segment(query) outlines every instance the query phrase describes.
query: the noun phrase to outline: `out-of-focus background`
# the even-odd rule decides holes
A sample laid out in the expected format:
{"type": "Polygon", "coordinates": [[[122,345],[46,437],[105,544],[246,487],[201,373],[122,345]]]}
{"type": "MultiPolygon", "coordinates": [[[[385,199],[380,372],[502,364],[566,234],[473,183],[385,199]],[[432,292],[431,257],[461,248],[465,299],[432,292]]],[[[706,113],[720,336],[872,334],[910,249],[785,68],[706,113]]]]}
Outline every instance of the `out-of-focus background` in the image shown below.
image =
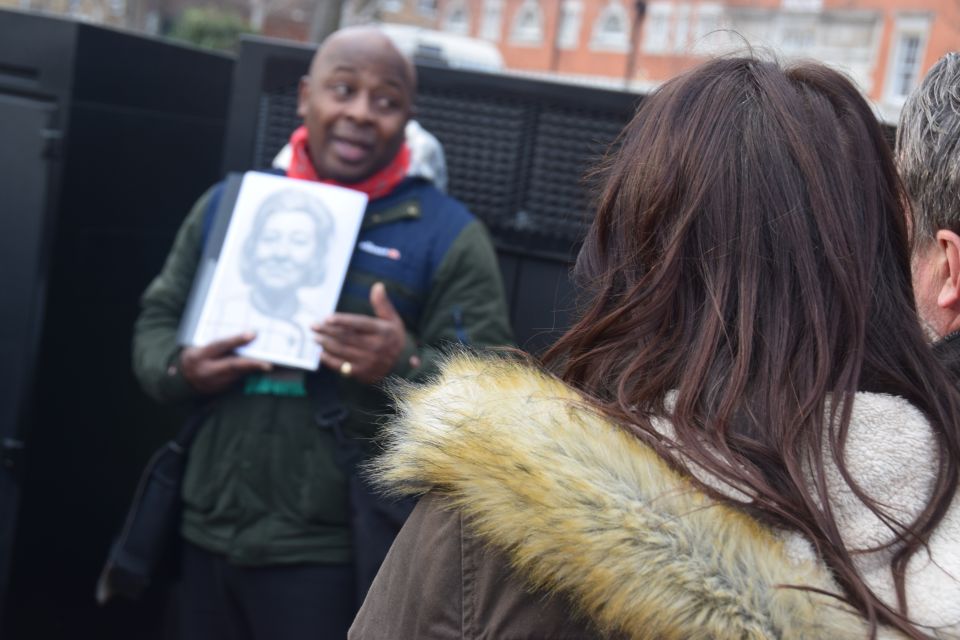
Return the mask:
{"type": "Polygon", "coordinates": [[[487,224],[494,239],[518,345],[536,354],[570,324],[575,296],[568,269],[591,218],[589,168],[593,168],[649,90],[709,56],[752,47],[784,60],[814,58],[845,71],[870,99],[891,138],[904,100],[939,56],[960,48],[960,0],[654,0],[0,0],[0,639],[5,640],[155,640],[173,638],[171,580],[159,578],[141,601],[96,605],[93,589],[112,537],[117,533],[145,462],[182,422],[183,408],[159,407],[143,394],[130,371],[130,340],[140,294],[157,272],[192,201],[227,172],[267,168],[297,125],[296,91],[318,41],[342,25],[379,22],[418,66],[417,119],[444,144],[451,192],[487,224]]]}
{"type": "Polygon", "coordinates": [[[425,49],[445,50],[462,65],[502,69],[508,73],[555,76],[569,82],[647,90],[711,55],[752,46],[768,49],[783,59],[811,58],[826,62],[848,73],[876,105],[885,121],[894,122],[906,95],[935,60],[960,44],[960,0],[359,0],[44,0],[0,0],[0,6],[69,16],[81,20],[169,37],[211,48],[232,49],[240,32],[313,43],[334,26],[368,21],[388,24],[397,38],[425,49]]]}

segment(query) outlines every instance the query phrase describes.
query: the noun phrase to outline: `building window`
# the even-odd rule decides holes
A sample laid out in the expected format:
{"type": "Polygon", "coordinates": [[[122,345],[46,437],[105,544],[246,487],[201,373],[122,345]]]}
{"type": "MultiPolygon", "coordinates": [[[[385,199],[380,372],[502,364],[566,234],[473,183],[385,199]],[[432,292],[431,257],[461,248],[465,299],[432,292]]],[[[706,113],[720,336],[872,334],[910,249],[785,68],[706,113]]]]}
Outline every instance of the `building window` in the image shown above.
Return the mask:
{"type": "Polygon", "coordinates": [[[448,32],[463,35],[467,35],[469,31],[469,14],[466,6],[464,0],[460,0],[449,3],[444,24],[444,29],[448,32]]]}
{"type": "Polygon", "coordinates": [[[686,53],[688,46],[688,42],[690,30],[690,6],[685,4],[678,4],[675,8],[673,43],[673,50],[678,53],[686,53]]]}
{"type": "Polygon", "coordinates": [[[435,16],[437,11],[437,0],[417,0],[417,9],[420,14],[427,16],[435,16]]]}
{"type": "Polygon", "coordinates": [[[626,51],[629,47],[631,21],[628,12],[618,0],[613,0],[600,13],[595,23],[590,48],[617,51],[626,51]]]}
{"type": "Polygon", "coordinates": [[[916,84],[919,72],[922,40],[920,35],[915,33],[906,33],[901,35],[900,39],[897,45],[898,52],[893,67],[893,95],[897,97],[907,97],[916,84]]]}
{"type": "Polygon", "coordinates": [[[382,0],[380,7],[382,11],[390,13],[399,13],[403,11],[404,5],[404,0],[382,0]]]}
{"type": "Polygon", "coordinates": [[[581,23],[583,8],[581,0],[563,0],[561,7],[561,11],[558,30],[557,41],[558,46],[568,49],[576,49],[579,44],[581,23]]]}
{"type": "Polygon", "coordinates": [[[503,0],[485,0],[483,7],[483,14],[480,31],[480,37],[495,41],[499,40],[501,36],[502,13],[503,7],[503,0]]]}
{"type": "Polygon", "coordinates": [[[643,52],[653,54],[662,54],[668,50],[670,43],[670,26],[672,14],[672,5],[664,2],[658,2],[649,4],[644,24],[643,45],[643,52]]]}
{"type": "Polygon", "coordinates": [[[115,16],[123,16],[126,11],[126,0],[109,0],[109,5],[111,14],[115,16]]]}
{"type": "Polygon", "coordinates": [[[707,55],[720,52],[727,48],[729,43],[729,33],[724,31],[723,8],[720,4],[700,4],[697,8],[696,18],[694,22],[692,49],[694,53],[701,55],[707,55]]]}
{"type": "Polygon", "coordinates": [[[788,26],[782,31],[781,42],[782,49],[787,53],[792,54],[809,54],[811,49],[815,44],[815,33],[814,28],[799,26],[792,27],[788,26]]]}
{"type": "Polygon", "coordinates": [[[515,15],[511,33],[512,41],[519,44],[534,45],[541,45],[543,38],[543,14],[538,2],[534,0],[525,0],[515,15]]]}
{"type": "Polygon", "coordinates": [[[887,101],[897,104],[902,104],[918,83],[921,71],[921,66],[925,51],[930,22],[926,16],[899,18],[895,27],[893,45],[887,71],[886,94],[887,101]]]}
{"type": "Polygon", "coordinates": [[[807,12],[817,12],[822,10],[823,6],[823,0],[782,0],[782,8],[784,11],[807,12]]]}

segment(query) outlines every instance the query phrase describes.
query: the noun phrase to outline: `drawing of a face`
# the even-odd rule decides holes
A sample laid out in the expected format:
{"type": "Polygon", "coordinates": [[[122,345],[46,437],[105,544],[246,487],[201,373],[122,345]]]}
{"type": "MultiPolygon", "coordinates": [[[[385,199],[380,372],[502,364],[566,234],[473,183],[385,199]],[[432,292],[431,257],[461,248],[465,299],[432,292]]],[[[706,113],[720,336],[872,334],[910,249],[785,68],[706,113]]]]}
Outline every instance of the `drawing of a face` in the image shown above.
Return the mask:
{"type": "Polygon", "coordinates": [[[287,316],[295,312],[300,303],[296,300],[300,287],[314,287],[323,282],[329,245],[334,228],[333,219],[321,200],[293,188],[285,188],[268,196],[257,210],[250,233],[245,240],[240,265],[242,279],[252,287],[252,301],[262,313],[269,315],[287,316]]]}
{"type": "Polygon", "coordinates": [[[254,266],[253,273],[255,286],[276,291],[300,288],[307,280],[314,265],[317,248],[317,229],[313,219],[307,212],[294,210],[282,210],[274,213],[267,219],[255,243],[253,252],[254,266]]]}

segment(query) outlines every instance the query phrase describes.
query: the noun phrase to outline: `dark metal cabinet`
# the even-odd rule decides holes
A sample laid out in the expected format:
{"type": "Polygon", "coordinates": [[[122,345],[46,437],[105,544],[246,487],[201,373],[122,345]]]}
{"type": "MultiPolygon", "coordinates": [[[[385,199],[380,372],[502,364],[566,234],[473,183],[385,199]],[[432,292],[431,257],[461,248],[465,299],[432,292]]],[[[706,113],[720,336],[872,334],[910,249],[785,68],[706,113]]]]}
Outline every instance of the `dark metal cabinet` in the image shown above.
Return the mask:
{"type": "Polygon", "coordinates": [[[149,452],[176,429],[178,416],[157,407],[138,390],[130,369],[130,337],[139,294],[159,270],[178,226],[195,198],[219,178],[233,58],[122,32],[45,16],[0,10],[0,296],[0,443],[4,446],[0,479],[0,638],[158,638],[158,603],[97,609],[92,596],[97,574],[149,452]]]}

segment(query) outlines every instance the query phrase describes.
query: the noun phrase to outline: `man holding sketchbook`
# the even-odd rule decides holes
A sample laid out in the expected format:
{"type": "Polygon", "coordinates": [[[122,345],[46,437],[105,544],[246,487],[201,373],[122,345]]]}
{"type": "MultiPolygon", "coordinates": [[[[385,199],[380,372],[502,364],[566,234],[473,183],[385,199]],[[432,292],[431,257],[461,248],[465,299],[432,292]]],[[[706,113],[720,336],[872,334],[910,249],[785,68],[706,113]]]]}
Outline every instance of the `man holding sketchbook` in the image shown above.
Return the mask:
{"type": "Polygon", "coordinates": [[[134,338],[134,369],[145,390],[160,402],[201,401],[209,415],[191,446],[183,484],[181,638],[343,638],[377,563],[366,557],[364,535],[382,538],[371,546],[376,557],[392,536],[389,506],[382,524],[354,524],[363,506],[354,467],[374,450],[378,418],[390,409],[381,383],[390,376],[414,381],[430,373],[446,345],[462,343],[475,347],[509,345],[511,337],[502,285],[491,243],[481,224],[461,205],[418,175],[404,132],[412,113],[415,76],[412,66],[383,34],[367,27],[339,31],[324,42],[301,84],[298,111],[305,125],[293,133],[287,177],[329,183],[364,192],[369,199],[335,313],[313,321],[310,337],[323,348],[317,372],[285,367],[236,353],[258,337],[248,330],[204,345],[182,346],[176,338],[223,186],[218,184],[201,197],[182,226],[162,271],[144,293],[134,338]]]}

